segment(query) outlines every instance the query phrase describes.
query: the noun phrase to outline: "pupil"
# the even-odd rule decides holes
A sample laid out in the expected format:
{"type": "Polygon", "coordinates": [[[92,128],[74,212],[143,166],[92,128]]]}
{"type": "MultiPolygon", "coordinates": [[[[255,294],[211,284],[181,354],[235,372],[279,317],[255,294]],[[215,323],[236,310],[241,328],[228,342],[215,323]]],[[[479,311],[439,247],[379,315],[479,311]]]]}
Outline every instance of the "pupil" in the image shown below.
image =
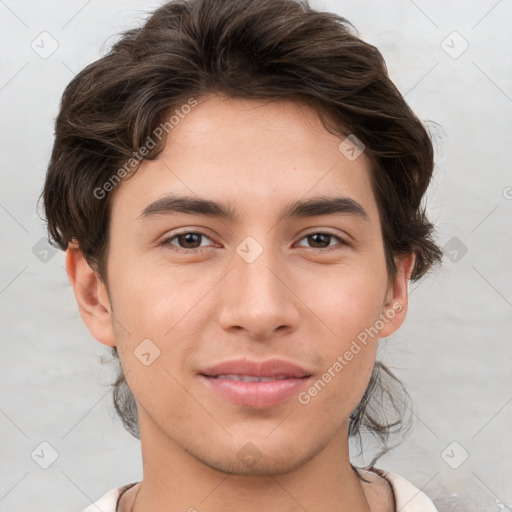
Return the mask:
{"type": "MultiPolygon", "coordinates": [[[[310,243],[312,240],[313,244],[319,244],[321,245],[327,243],[328,246],[328,240],[331,235],[319,233],[313,235],[309,235],[310,243]]],[[[184,239],[184,244],[194,244],[194,240],[196,243],[201,235],[194,233],[188,233],[180,236],[180,244],[184,239]]]]}
{"type": "Polygon", "coordinates": [[[314,240],[313,243],[318,243],[322,244],[322,240],[318,241],[318,237],[323,238],[323,243],[327,242],[326,241],[325,239],[330,237],[330,235],[319,233],[318,234],[310,235],[309,238],[314,240]]]}
{"type": "MultiPolygon", "coordinates": [[[[192,239],[191,241],[191,237],[196,237],[198,238],[200,235],[196,233],[186,233],[188,234],[180,235],[181,241],[180,239],[180,244],[184,239],[185,241],[185,245],[188,244],[194,244],[194,240],[192,239]]],[[[197,243],[197,239],[196,240],[197,243]]]]}

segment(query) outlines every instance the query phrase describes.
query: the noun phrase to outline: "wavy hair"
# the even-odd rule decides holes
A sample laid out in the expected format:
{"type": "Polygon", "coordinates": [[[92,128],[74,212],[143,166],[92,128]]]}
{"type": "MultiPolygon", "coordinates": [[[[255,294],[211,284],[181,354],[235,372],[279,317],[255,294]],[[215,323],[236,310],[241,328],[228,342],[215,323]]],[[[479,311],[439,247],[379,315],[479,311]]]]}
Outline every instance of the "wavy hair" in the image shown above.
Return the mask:
{"type": "MultiPolygon", "coordinates": [[[[441,258],[442,252],[432,238],[433,226],[428,220],[422,200],[433,175],[434,155],[430,133],[409,107],[389,76],[384,59],[378,49],[360,39],[352,25],[342,16],[312,9],[306,0],[175,0],[162,5],[138,28],[125,31],[107,54],[79,72],[65,89],[55,125],[55,139],[42,196],[44,203],[50,242],[64,251],[72,240],[76,240],[90,265],[108,283],[105,261],[112,194],[109,190],[101,201],[95,193],[142,147],[170,112],[189,100],[211,94],[221,94],[234,98],[301,101],[314,108],[329,131],[342,135],[354,134],[365,146],[365,152],[372,164],[372,184],[379,209],[388,274],[396,275],[395,257],[414,252],[415,260],[411,280],[419,279],[441,258]]],[[[363,398],[350,417],[349,436],[355,436],[366,431],[378,437],[388,452],[387,441],[390,435],[408,430],[407,413],[410,409],[410,400],[402,384],[383,363],[377,362],[363,398]]],[[[119,364],[118,375],[113,388],[114,405],[126,429],[138,438],[137,406],[119,364]]],[[[165,142],[163,138],[143,158],[154,160],[162,150],[165,142]]],[[[111,354],[119,361],[116,347],[111,354]]]]}

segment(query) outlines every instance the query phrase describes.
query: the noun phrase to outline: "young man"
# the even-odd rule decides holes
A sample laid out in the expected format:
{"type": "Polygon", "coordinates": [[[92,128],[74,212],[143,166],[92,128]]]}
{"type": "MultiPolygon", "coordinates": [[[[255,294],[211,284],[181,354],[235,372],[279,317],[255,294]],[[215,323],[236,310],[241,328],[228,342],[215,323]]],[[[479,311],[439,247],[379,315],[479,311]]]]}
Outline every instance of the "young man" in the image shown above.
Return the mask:
{"type": "Polygon", "coordinates": [[[441,257],[421,203],[433,171],[433,153],[430,137],[389,79],[380,52],[350,33],[345,19],[310,9],[307,3],[290,0],[180,0],[161,6],[142,28],[126,32],[109,54],[81,71],[65,90],[56,126],[55,143],[43,192],[49,231],[54,243],[66,251],[66,267],[83,320],[96,340],[112,348],[122,367],[113,398],[127,429],[142,440],[143,481],[113,489],[86,511],[156,512],[236,510],[240,512],[267,511],[425,512],[437,510],[429,498],[401,476],[372,467],[362,470],[350,464],[349,439],[363,425],[380,426],[365,407],[378,385],[383,365],[375,362],[378,340],[395,332],[406,319],[408,280],[420,278],[441,257]]]}

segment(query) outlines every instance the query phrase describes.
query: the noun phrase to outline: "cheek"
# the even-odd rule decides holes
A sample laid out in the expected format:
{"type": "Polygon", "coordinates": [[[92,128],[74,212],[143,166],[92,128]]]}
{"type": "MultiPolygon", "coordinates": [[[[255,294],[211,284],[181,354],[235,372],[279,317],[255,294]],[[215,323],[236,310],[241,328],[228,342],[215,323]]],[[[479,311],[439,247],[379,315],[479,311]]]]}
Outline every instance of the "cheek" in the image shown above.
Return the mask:
{"type": "Polygon", "coordinates": [[[370,345],[355,343],[343,339],[339,340],[336,348],[331,347],[330,355],[325,354],[327,363],[322,372],[315,376],[308,387],[297,396],[298,403],[297,410],[309,421],[315,424],[320,424],[328,431],[336,431],[340,425],[346,422],[361,400],[367,388],[375,362],[376,344],[370,345]]]}
{"type": "MultiPolygon", "coordinates": [[[[127,370],[134,369],[134,374],[141,370],[140,363],[134,356],[141,351],[144,343],[149,347],[149,352],[158,354],[155,364],[143,370],[146,374],[157,370],[160,364],[173,373],[179,372],[180,365],[193,353],[199,351],[202,334],[211,318],[213,307],[210,291],[220,278],[205,271],[203,278],[198,279],[196,270],[179,269],[159,264],[154,265],[138,264],[129,269],[118,267],[112,274],[112,295],[114,306],[116,335],[118,348],[123,367],[127,370]]],[[[162,374],[159,378],[169,379],[169,375],[162,374]]]]}
{"type": "Polygon", "coordinates": [[[149,329],[160,337],[164,335],[173,325],[193,304],[194,298],[201,291],[203,287],[196,274],[184,271],[169,265],[156,264],[149,261],[138,260],[132,257],[119,262],[111,271],[110,278],[112,292],[117,320],[126,323],[128,330],[139,332],[145,329],[149,329]]]}
{"type": "MultiPolygon", "coordinates": [[[[110,270],[109,278],[116,319],[125,332],[133,333],[134,338],[131,343],[140,342],[144,337],[165,340],[179,332],[182,336],[191,329],[195,330],[219,308],[219,302],[230,290],[219,290],[214,294],[209,293],[215,288],[225,271],[224,267],[213,261],[209,264],[176,266],[160,260],[156,262],[140,261],[129,258],[118,258],[110,270]]],[[[382,312],[382,306],[387,280],[383,255],[363,256],[355,265],[315,265],[309,262],[295,273],[290,269],[283,274],[294,293],[287,295],[290,301],[297,302],[296,307],[303,310],[302,325],[296,327],[307,330],[316,326],[316,337],[321,339],[325,352],[341,351],[366,328],[372,327],[382,312]]]]}
{"type": "MultiPolygon", "coordinates": [[[[315,322],[319,332],[324,332],[316,337],[321,341],[322,356],[326,374],[325,379],[332,390],[352,390],[356,394],[363,392],[370,377],[375,361],[378,343],[378,337],[376,327],[383,310],[383,300],[385,295],[387,280],[387,273],[355,272],[352,268],[345,271],[333,272],[330,278],[322,281],[321,289],[310,287],[307,298],[303,301],[308,303],[320,321],[315,322]],[[312,296],[311,290],[317,290],[312,296]]],[[[338,400],[335,395],[328,399],[338,400]]]]}
{"type": "Polygon", "coordinates": [[[300,295],[304,303],[316,314],[323,325],[322,329],[325,331],[325,339],[343,343],[355,338],[361,331],[375,324],[383,310],[383,303],[386,292],[387,280],[384,265],[379,271],[361,267],[331,268],[309,276],[309,278],[301,283],[300,295]]]}
{"type": "MultiPolygon", "coordinates": [[[[175,412],[187,410],[187,396],[179,384],[182,380],[180,373],[180,366],[185,357],[185,351],[192,348],[180,340],[197,340],[201,337],[189,329],[198,330],[198,314],[204,314],[199,300],[205,292],[196,282],[180,273],[169,269],[152,268],[142,264],[129,268],[124,261],[125,267],[118,266],[112,273],[112,295],[115,317],[114,325],[119,355],[127,383],[137,402],[143,405],[146,410],[155,410],[166,421],[171,412],[161,408],[162,403],[172,403],[174,418],[181,417],[175,412]]],[[[195,347],[195,341],[191,344],[195,347]]]]}
{"type": "Polygon", "coordinates": [[[318,343],[315,347],[321,354],[323,365],[321,372],[315,379],[299,400],[312,414],[328,424],[336,425],[345,420],[359,403],[366,389],[371,376],[375,361],[378,343],[375,326],[383,311],[383,299],[385,295],[387,277],[384,264],[377,270],[369,271],[368,267],[329,269],[329,275],[312,277],[310,282],[305,284],[301,297],[318,318],[312,320],[310,337],[318,343]]]}

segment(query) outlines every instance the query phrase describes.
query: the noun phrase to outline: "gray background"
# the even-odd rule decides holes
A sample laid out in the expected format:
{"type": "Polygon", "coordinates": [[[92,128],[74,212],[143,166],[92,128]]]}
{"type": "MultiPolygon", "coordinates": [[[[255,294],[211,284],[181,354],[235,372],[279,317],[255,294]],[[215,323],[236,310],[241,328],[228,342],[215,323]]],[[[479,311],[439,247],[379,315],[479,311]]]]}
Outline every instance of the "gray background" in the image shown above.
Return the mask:
{"type": "MultiPolygon", "coordinates": [[[[404,443],[379,460],[377,466],[401,474],[432,497],[440,509],[473,511],[509,510],[512,505],[511,421],[512,417],[511,322],[512,295],[511,248],[512,175],[510,165],[512,118],[512,0],[456,1],[313,1],[312,6],[337,12],[349,19],[364,38],[382,50],[392,78],[420,118],[440,124],[432,130],[436,140],[436,175],[428,195],[429,213],[437,227],[437,241],[449,251],[442,268],[412,287],[408,319],[400,331],[381,343],[380,355],[406,385],[415,402],[415,427],[404,443]]],[[[112,35],[138,24],[161,3],[137,0],[54,0],[45,2],[0,0],[0,101],[1,159],[0,220],[2,233],[0,287],[1,366],[0,371],[0,511],[80,511],[115,486],[141,479],[140,443],[124,431],[112,408],[109,386],[114,372],[100,360],[109,350],[92,338],[81,321],[63,266],[65,256],[44,246],[44,226],[35,211],[52,145],[53,124],[64,87],[78,71],[101,55],[115,39],[112,35]],[[40,55],[52,49],[53,39],[59,44],[53,55],[40,55]],[[54,449],[58,457],[47,470],[40,467],[51,462],[54,449]]],[[[371,443],[360,458],[354,458],[354,463],[371,460],[371,443]]]]}

